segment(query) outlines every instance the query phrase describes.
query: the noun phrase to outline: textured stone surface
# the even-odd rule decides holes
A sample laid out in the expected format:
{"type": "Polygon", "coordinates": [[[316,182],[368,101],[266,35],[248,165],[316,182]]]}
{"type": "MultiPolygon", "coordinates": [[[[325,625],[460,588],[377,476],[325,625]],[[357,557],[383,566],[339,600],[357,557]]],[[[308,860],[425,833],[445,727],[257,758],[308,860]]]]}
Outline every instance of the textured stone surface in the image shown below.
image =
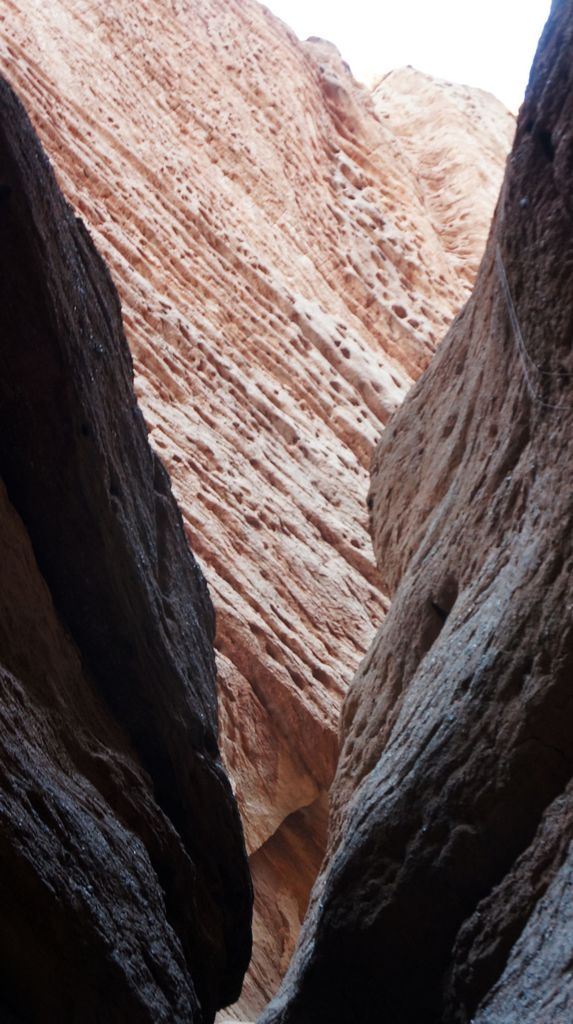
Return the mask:
{"type": "MultiPolygon", "coordinates": [[[[136,368],[136,388],[154,446],[168,465],[191,543],[204,568],[216,608],[222,749],[240,802],[259,893],[270,891],[273,876],[281,897],[268,909],[259,895],[255,933],[261,954],[245,992],[246,1016],[254,1016],[286,960],[323,840],[323,799],[336,765],[338,715],[344,692],[386,609],[373,564],[365,506],[370,456],[380,430],[429,359],[440,335],[469,292],[460,250],[475,267],[491,210],[484,206],[480,241],[475,223],[456,218],[453,235],[436,214],[441,195],[454,190],[461,204],[464,182],[444,164],[441,182],[421,180],[406,132],[424,79],[415,80],[402,124],[395,104],[390,128],[377,114],[370,94],[352,81],[334,48],[320,40],[302,44],[267,11],[248,0],[196,0],[192,3],[124,2],[5,0],[0,33],[5,66],[24,97],[68,197],[89,226],[117,281],[136,368]],[[307,837],[291,826],[301,813],[307,837]]],[[[501,108],[492,137],[484,130],[482,151],[476,149],[473,115],[456,131],[460,151],[499,184],[503,155],[495,146],[500,130],[509,149],[512,125],[501,108]]],[[[437,85],[431,119],[443,93],[440,135],[450,116],[449,90],[437,85]]],[[[487,117],[497,114],[487,98],[487,117]]]]}
{"type": "Polygon", "coordinates": [[[238,811],[218,754],[212,608],[205,582],[190,551],[165,470],[149,445],[133,389],[132,363],[122,328],[117,294],[85,228],[65,202],[24,111],[5,82],[0,79],[0,337],[0,524],[0,906],[0,1016],[33,1022],[110,1021],[213,1021],[215,1010],[237,996],[249,958],[251,886],[238,811]]]}
{"type": "Polygon", "coordinates": [[[494,224],[473,296],[456,320],[432,364],[384,432],[375,456],[370,499],[374,544],[383,584],[394,597],[391,609],[350,690],[344,709],[342,748],[334,786],[329,860],[316,886],[299,948],[280,995],[260,1020],[293,1024],[382,1021],[386,1024],[518,1024],[567,1024],[573,1012],[571,877],[573,738],[573,576],[571,473],[573,458],[573,233],[573,3],[556,1],[538,52],[494,224]]]}
{"type": "Polygon", "coordinates": [[[494,96],[484,91],[433,78],[409,66],[386,74],[373,91],[374,106],[386,128],[399,138],[403,149],[403,157],[410,160],[425,198],[426,209],[451,265],[469,285],[473,284],[486,243],[492,212],[498,195],[500,180],[498,170],[504,163],[515,128],[515,119],[494,96]]]}

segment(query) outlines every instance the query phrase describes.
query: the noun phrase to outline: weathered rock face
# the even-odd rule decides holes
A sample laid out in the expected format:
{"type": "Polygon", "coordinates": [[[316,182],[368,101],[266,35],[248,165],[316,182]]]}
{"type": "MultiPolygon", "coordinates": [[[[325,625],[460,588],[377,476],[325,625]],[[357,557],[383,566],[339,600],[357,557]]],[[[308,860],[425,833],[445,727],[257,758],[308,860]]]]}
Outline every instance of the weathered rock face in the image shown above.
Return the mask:
{"type": "Polygon", "coordinates": [[[216,1009],[237,996],[249,957],[251,888],[238,811],[218,755],[212,608],[205,582],[190,552],[165,469],[148,444],[143,420],[135,401],[131,360],[122,329],[118,298],[107,271],[86,230],[63,199],[25,113],[6,83],[0,80],[0,337],[0,523],[0,864],[0,1016],[28,1021],[211,1022],[216,1009]]]}
{"type": "MultiPolygon", "coordinates": [[[[371,454],[382,427],[429,360],[435,344],[470,290],[460,251],[476,266],[491,209],[484,209],[479,240],[475,217],[456,217],[457,247],[439,215],[440,196],[455,189],[458,204],[468,203],[462,178],[445,164],[441,182],[420,179],[406,129],[429,84],[414,77],[402,123],[395,103],[390,128],[377,113],[371,95],[352,80],[334,48],[318,39],[302,45],[272,14],[250,0],[196,0],[186,3],[62,0],[39,6],[35,0],[8,0],[0,34],[4,55],[70,200],[89,226],[117,281],[136,369],[136,388],[154,446],[168,465],[191,544],[205,568],[216,608],[222,749],[243,814],[257,894],[255,935],[258,951],[240,1012],[252,1017],[279,983],[324,846],[324,805],[337,757],[337,728],[342,696],[387,607],[371,555],[365,503],[371,454]]],[[[500,130],[509,148],[513,124],[501,108],[492,138],[484,131],[482,151],[476,152],[474,120],[467,118],[467,152],[488,180],[500,185],[503,154],[494,147],[500,130]]],[[[449,116],[450,91],[437,85],[432,118],[443,94],[440,134],[449,116]]],[[[457,138],[464,153],[463,125],[457,138]]]]}
{"type": "Polygon", "coordinates": [[[373,91],[374,106],[386,128],[400,139],[404,159],[408,158],[417,175],[426,204],[426,209],[451,265],[469,286],[473,285],[486,243],[492,214],[498,194],[500,181],[498,170],[503,166],[515,129],[515,119],[494,96],[482,90],[435,79],[409,66],[386,74],[373,91]]]}
{"type": "Polygon", "coordinates": [[[342,749],[334,787],[329,859],[315,891],[304,935],[280,996],[262,1017],[265,1022],[382,1021],[386,1024],[518,1024],[561,1024],[572,1017],[573,997],[570,892],[572,859],[573,681],[573,513],[570,484],[573,459],[573,231],[573,3],[556,1],[538,52],[494,224],[473,296],[454,324],[433,363],[386,430],[376,451],[370,496],[374,545],[384,585],[394,596],[392,608],[354,682],[345,705],[342,749]]]}

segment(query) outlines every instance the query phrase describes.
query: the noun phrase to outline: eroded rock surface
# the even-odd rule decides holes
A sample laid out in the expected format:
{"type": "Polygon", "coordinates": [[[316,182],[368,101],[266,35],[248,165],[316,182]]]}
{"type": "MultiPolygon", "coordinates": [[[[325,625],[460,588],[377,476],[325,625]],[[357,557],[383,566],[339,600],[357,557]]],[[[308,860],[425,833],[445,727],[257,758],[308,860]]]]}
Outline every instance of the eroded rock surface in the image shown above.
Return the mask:
{"type": "Polygon", "coordinates": [[[85,228],[63,198],[27,116],[7,84],[0,79],[0,369],[0,819],[0,1017],[33,1022],[210,1022],[218,1008],[237,997],[249,958],[251,887],[238,810],[218,754],[213,611],[203,576],[190,552],[165,469],[148,444],[144,422],[135,401],[131,358],[123,333],[117,292],[85,228]]]}
{"type": "Polygon", "coordinates": [[[471,300],[456,320],[432,364],[386,430],[376,451],[370,496],[374,545],[384,588],[394,595],[391,609],[352,686],[344,708],[342,749],[334,785],[329,860],[317,885],[297,953],[280,995],[260,1020],[292,1024],[382,1021],[386,1024],[566,1024],[573,1012],[571,877],[573,738],[573,508],[570,496],[573,455],[573,191],[573,3],[555,2],[537,55],[487,250],[471,300]]]}
{"type": "MultiPolygon", "coordinates": [[[[454,187],[460,210],[465,182],[445,161],[429,192],[410,147],[415,83],[402,122],[395,102],[390,127],[381,116],[383,102],[355,84],[334,48],[319,39],[302,45],[271,13],[250,0],[196,0],[192,3],[124,2],[6,0],[0,34],[3,56],[55,165],[64,191],[88,225],[117,282],[136,368],[136,387],[153,444],[169,467],[188,537],[205,570],[216,607],[222,748],[242,810],[257,892],[256,959],[240,1013],[251,1018],[278,983],[324,843],[323,805],[336,763],[338,714],[346,688],[387,607],[372,560],[365,505],[371,452],[383,426],[428,362],[437,341],[469,293],[467,266],[476,266],[492,206],[446,227],[435,210],[454,187]],[[307,834],[291,828],[298,814],[307,834]],[[261,893],[278,893],[270,908],[261,893]]],[[[503,155],[495,140],[502,131],[508,149],[513,126],[502,109],[492,136],[485,130],[478,156],[473,119],[456,125],[458,149],[499,185],[503,155]]],[[[443,92],[440,135],[448,120],[449,89],[443,92]]]]}
{"type": "Polygon", "coordinates": [[[400,139],[404,159],[409,158],[425,197],[426,208],[451,264],[468,285],[473,285],[485,246],[500,183],[498,169],[503,166],[515,128],[515,119],[494,96],[485,91],[433,78],[409,66],[388,73],[373,90],[374,106],[385,126],[400,139]]]}

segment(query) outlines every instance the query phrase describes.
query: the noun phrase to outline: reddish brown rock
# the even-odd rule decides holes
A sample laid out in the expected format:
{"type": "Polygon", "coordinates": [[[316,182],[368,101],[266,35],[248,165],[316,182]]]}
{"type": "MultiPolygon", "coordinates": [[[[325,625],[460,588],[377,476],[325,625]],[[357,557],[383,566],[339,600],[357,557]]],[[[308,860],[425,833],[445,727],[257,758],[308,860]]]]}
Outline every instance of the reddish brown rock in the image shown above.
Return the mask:
{"type": "Polygon", "coordinates": [[[457,318],[433,362],[384,433],[374,459],[370,500],[374,545],[383,582],[393,596],[392,607],[351,688],[344,710],[342,748],[333,791],[329,858],[318,884],[296,956],[280,994],[260,1021],[293,1024],[382,1021],[386,1024],[565,1024],[573,1009],[573,930],[570,911],[573,745],[573,575],[571,476],[573,460],[573,232],[573,3],[555,2],[538,51],[487,250],[471,300],[457,318]]]}
{"type": "MultiPolygon", "coordinates": [[[[261,1008],[292,946],[303,901],[323,843],[323,803],[336,764],[338,715],[346,688],[387,607],[372,560],[365,505],[371,452],[382,428],[430,357],[436,342],[470,291],[459,251],[475,266],[488,222],[494,195],[467,221],[457,217],[458,251],[433,210],[455,185],[457,207],[464,202],[463,153],[492,180],[501,181],[502,159],[494,140],[513,129],[504,110],[478,153],[472,117],[456,128],[460,156],[454,184],[446,165],[430,194],[419,175],[407,132],[413,109],[394,106],[388,128],[368,91],[353,81],[334,47],[319,39],[303,44],[268,11],[249,0],[96,4],[88,0],[6,0],[0,38],[9,73],[24,97],[68,198],[87,223],[117,282],[136,369],[136,387],[153,445],[169,466],[188,537],[204,568],[216,608],[222,749],[244,817],[247,843],[260,893],[271,891],[271,875],[280,895],[270,908],[259,894],[255,934],[261,951],[244,995],[249,1017],[261,1008]],[[297,814],[304,822],[306,837],[290,831],[297,814]]],[[[438,131],[443,135],[451,107],[445,99],[438,131]]],[[[482,118],[497,116],[489,98],[482,118]]]]}
{"type": "Polygon", "coordinates": [[[188,547],[166,471],[149,446],[133,390],[132,362],[123,333],[117,294],[85,228],[61,196],[47,160],[20,104],[4,81],[0,79],[0,331],[2,338],[0,386],[0,561],[2,577],[0,592],[0,906],[0,1016],[33,1022],[210,1022],[217,1008],[237,997],[249,958],[251,888],[238,811],[218,755],[213,640],[214,616],[205,581],[188,547]]]}

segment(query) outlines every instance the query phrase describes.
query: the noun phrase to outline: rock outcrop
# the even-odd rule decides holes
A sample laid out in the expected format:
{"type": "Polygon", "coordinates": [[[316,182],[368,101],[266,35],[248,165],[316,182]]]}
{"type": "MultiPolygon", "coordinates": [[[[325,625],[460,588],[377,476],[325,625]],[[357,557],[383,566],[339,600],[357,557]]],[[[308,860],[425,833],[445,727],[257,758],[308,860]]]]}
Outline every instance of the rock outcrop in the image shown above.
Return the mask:
{"type": "Polygon", "coordinates": [[[150,447],[134,394],[132,362],[123,333],[117,292],[84,226],[63,198],[25,112],[7,84],[0,79],[0,333],[2,338],[0,385],[0,817],[0,1015],[3,1020],[61,1024],[73,1021],[210,1023],[217,1009],[237,997],[250,953],[251,885],[238,810],[218,754],[213,610],[203,577],[190,551],[166,471],[150,447]]]}
{"type": "Polygon", "coordinates": [[[565,1024],[573,1013],[571,887],[573,824],[573,574],[571,476],[573,461],[573,191],[573,3],[555,0],[536,58],[487,249],[472,298],[456,320],[432,364],[384,432],[374,462],[370,495],[372,536],[383,585],[393,596],[392,608],[354,681],[344,707],[342,748],[333,790],[328,861],[315,889],[300,945],[279,997],[260,1020],[293,1024],[381,1021],[388,1024],[565,1024]]]}
{"type": "MultiPolygon", "coordinates": [[[[415,79],[401,122],[397,103],[386,125],[381,92],[374,97],[355,83],[332,46],[317,39],[303,44],[268,11],[250,0],[218,0],[121,2],[6,0],[0,34],[3,60],[55,165],[64,192],[89,227],[117,282],[136,370],[136,389],[154,447],[168,466],[191,544],[204,567],[216,608],[222,749],[243,814],[257,893],[256,958],[244,1000],[251,1017],[277,985],[324,849],[324,803],[336,763],[338,718],[344,692],[387,607],[371,556],[365,501],[372,448],[383,426],[429,360],[440,336],[469,293],[467,268],[477,265],[492,208],[483,207],[480,239],[475,216],[456,216],[454,236],[438,214],[443,195],[456,191],[457,209],[478,209],[473,179],[469,204],[463,178],[444,162],[440,181],[421,178],[407,128],[415,108],[421,126],[427,81],[415,79]]],[[[456,129],[461,158],[479,167],[492,197],[501,179],[503,154],[496,147],[500,130],[509,148],[513,124],[502,109],[491,136],[486,128],[478,154],[472,117],[456,129]]],[[[440,133],[450,115],[450,90],[436,85],[435,105],[443,95],[440,133]]],[[[489,98],[483,118],[498,116],[489,98]]]]}
{"type": "Polygon", "coordinates": [[[374,106],[386,128],[400,140],[404,159],[409,158],[425,197],[426,209],[451,265],[469,286],[473,285],[486,243],[492,214],[498,196],[500,177],[491,170],[503,167],[515,128],[515,119],[493,95],[485,91],[433,78],[409,66],[389,73],[373,89],[374,106]]]}

